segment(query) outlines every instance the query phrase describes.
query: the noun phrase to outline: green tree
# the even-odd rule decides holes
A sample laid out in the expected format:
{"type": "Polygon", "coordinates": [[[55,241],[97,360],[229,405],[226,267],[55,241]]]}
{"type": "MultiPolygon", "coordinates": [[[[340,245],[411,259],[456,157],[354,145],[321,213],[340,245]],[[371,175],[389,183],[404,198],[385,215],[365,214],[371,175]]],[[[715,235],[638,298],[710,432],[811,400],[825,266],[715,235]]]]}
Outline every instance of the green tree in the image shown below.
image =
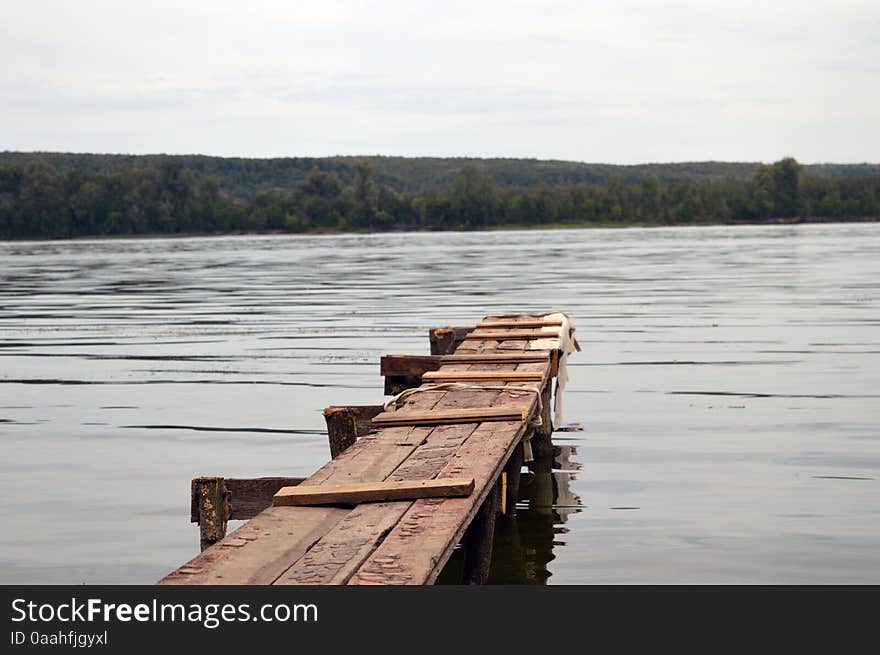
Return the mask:
{"type": "Polygon", "coordinates": [[[643,220],[657,220],[660,208],[660,182],[656,175],[650,174],[642,177],[641,182],[641,188],[639,212],[643,220]]]}
{"type": "Polygon", "coordinates": [[[353,223],[354,227],[368,227],[373,225],[376,217],[376,201],[374,189],[372,168],[368,162],[362,161],[357,163],[354,185],[354,200],[353,223]]]}
{"type": "Polygon", "coordinates": [[[772,169],[774,196],[774,205],[777,215],[785,217],[794,217],[798,215],[800,210],[800,173],[801,167],[795,159],[788,157],[773,164],[772,169]]]}
{"type": "Polygon", "coordinates": [[[341,186],[337,175],[333,172],[324,172],[315,164],[301,185],[300,189],[302,193],[308,196],[313,196],[330,199],[335,199],[341,194],[341,186]]]}
{"type": "Polygon", "coordinates": [[[757,170],[753,179],[754,188],[753,203],[755,214],[761,218],[767,218],[771,216],[794,217],[799,214],[801,205],[800,190],[800,172],[801,166],[792,158],[786,158],[769,165],[760,165],[757,170]]]}
{"type": "Polygon", "coordinates": [[[462,168],[454,180],[451,195],[451,202],[453,213],[461,226],[484,226],[491,225],[494,221],[496,210],[496,199],[493,182],[490,177],[475,166],[469,165],[462,168]]]}

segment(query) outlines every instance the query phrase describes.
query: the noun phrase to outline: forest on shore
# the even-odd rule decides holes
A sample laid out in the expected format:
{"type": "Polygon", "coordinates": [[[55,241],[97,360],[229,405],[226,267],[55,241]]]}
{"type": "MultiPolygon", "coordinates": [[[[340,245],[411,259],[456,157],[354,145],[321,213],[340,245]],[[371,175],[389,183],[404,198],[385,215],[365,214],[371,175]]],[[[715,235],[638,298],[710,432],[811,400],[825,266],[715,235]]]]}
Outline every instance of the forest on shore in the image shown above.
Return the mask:
{"type": "Polygon", "coordinates": [[[802,165],[790,157],[771,164],[692,163],[621,166],[528,160],[412,159],[383,157],[257,160],[180,156],[138,156],[0,152],[0,239],[55,238],[127,235],[481,229],[552,226],[600,226],[759,223],[807,220],[865,220],[880,217],[880,165],[802,165]]]}

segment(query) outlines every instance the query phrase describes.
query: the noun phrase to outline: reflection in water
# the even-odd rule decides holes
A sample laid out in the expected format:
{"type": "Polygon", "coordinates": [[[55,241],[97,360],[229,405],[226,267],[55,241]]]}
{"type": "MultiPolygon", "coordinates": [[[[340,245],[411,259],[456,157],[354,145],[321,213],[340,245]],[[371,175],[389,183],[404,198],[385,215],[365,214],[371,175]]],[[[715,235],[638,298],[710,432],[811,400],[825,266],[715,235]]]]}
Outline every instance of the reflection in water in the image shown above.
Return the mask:
{"type": "MultiPolygon", "coordinates": [[[[565,545],[559,537],[568,531],[564,526],[570,515],[581,511],[581,498],[571,490],[570,482],[575,479],[575,472],[582,466],[571,458],[578,453],[575,446],[534,447],[534,461],[527,464],[528,470],[523,472],[520,484],[520,497],[515,518],[500,516],[497,521],[488,584],[545,584],[550,576],[548,565],[554,558],[554,547],[565,545]]],[[[463,549],[457,549],[437,581],[441,584],[455,584],[461,579],[463,563],[463,549]]]]}
{"type": "Polygon", "coordinates": [[[520,484],[520,501],[515,519],[503,519],[499,521],[489,579],[489,584],[545,584],[551,575],[546,565],[554,559],[553,548],[565,544],[561,537],[568,531],[564,526],[570,515],[581,511],[581,498],[571,490],[571,484],[581,465],[571,459],[577,452],[575,446],[554,446],[550,448],[534,448],[535,460],[529,464],[529,475],[524,474],[520,484]]]}

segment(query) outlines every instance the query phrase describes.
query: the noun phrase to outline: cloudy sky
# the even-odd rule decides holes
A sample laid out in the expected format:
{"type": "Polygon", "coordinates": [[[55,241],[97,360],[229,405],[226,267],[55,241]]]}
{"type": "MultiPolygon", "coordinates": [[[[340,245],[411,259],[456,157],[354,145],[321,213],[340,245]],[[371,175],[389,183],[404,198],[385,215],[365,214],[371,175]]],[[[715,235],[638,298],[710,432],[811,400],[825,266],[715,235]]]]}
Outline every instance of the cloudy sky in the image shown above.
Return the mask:
{"type": "Polygon", "coordinates": [[[790,154],[805,162],[880,161],[880,3],[876,0],[772,0],[456,1],[217,0],[189,1],[0,0],[0,149],[145,153],[164,152],[256,157],[349,154],[530,157],[620,163],[705,160],[770,161],[790,154]]]}

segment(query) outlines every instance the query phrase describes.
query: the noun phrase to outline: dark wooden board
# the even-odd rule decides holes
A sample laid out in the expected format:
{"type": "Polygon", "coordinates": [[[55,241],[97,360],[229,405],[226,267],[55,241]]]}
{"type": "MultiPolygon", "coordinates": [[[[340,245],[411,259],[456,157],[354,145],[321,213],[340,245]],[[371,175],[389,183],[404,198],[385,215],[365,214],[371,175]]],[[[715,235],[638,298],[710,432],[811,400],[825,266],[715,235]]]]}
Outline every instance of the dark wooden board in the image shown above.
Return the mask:
{"type": "Polygon", "coordinates": [[[277,491],[283,487],[293,486],[301,484],[305,478],[275,477],[265,477],[248,479],[224,478],[224,483],[229,494],[230,514],[229,519],[234,520],[249,520],[272,504],[272,498],[277,491]]]}
{"type": "Polygon", "coordinates": [[[419,356],[421,355],[383,355],[380,360],[380,375],[385,376],[421,376],[424,372],[438,369],[441,365],[443,356],[437,355],[419,356]]]}

